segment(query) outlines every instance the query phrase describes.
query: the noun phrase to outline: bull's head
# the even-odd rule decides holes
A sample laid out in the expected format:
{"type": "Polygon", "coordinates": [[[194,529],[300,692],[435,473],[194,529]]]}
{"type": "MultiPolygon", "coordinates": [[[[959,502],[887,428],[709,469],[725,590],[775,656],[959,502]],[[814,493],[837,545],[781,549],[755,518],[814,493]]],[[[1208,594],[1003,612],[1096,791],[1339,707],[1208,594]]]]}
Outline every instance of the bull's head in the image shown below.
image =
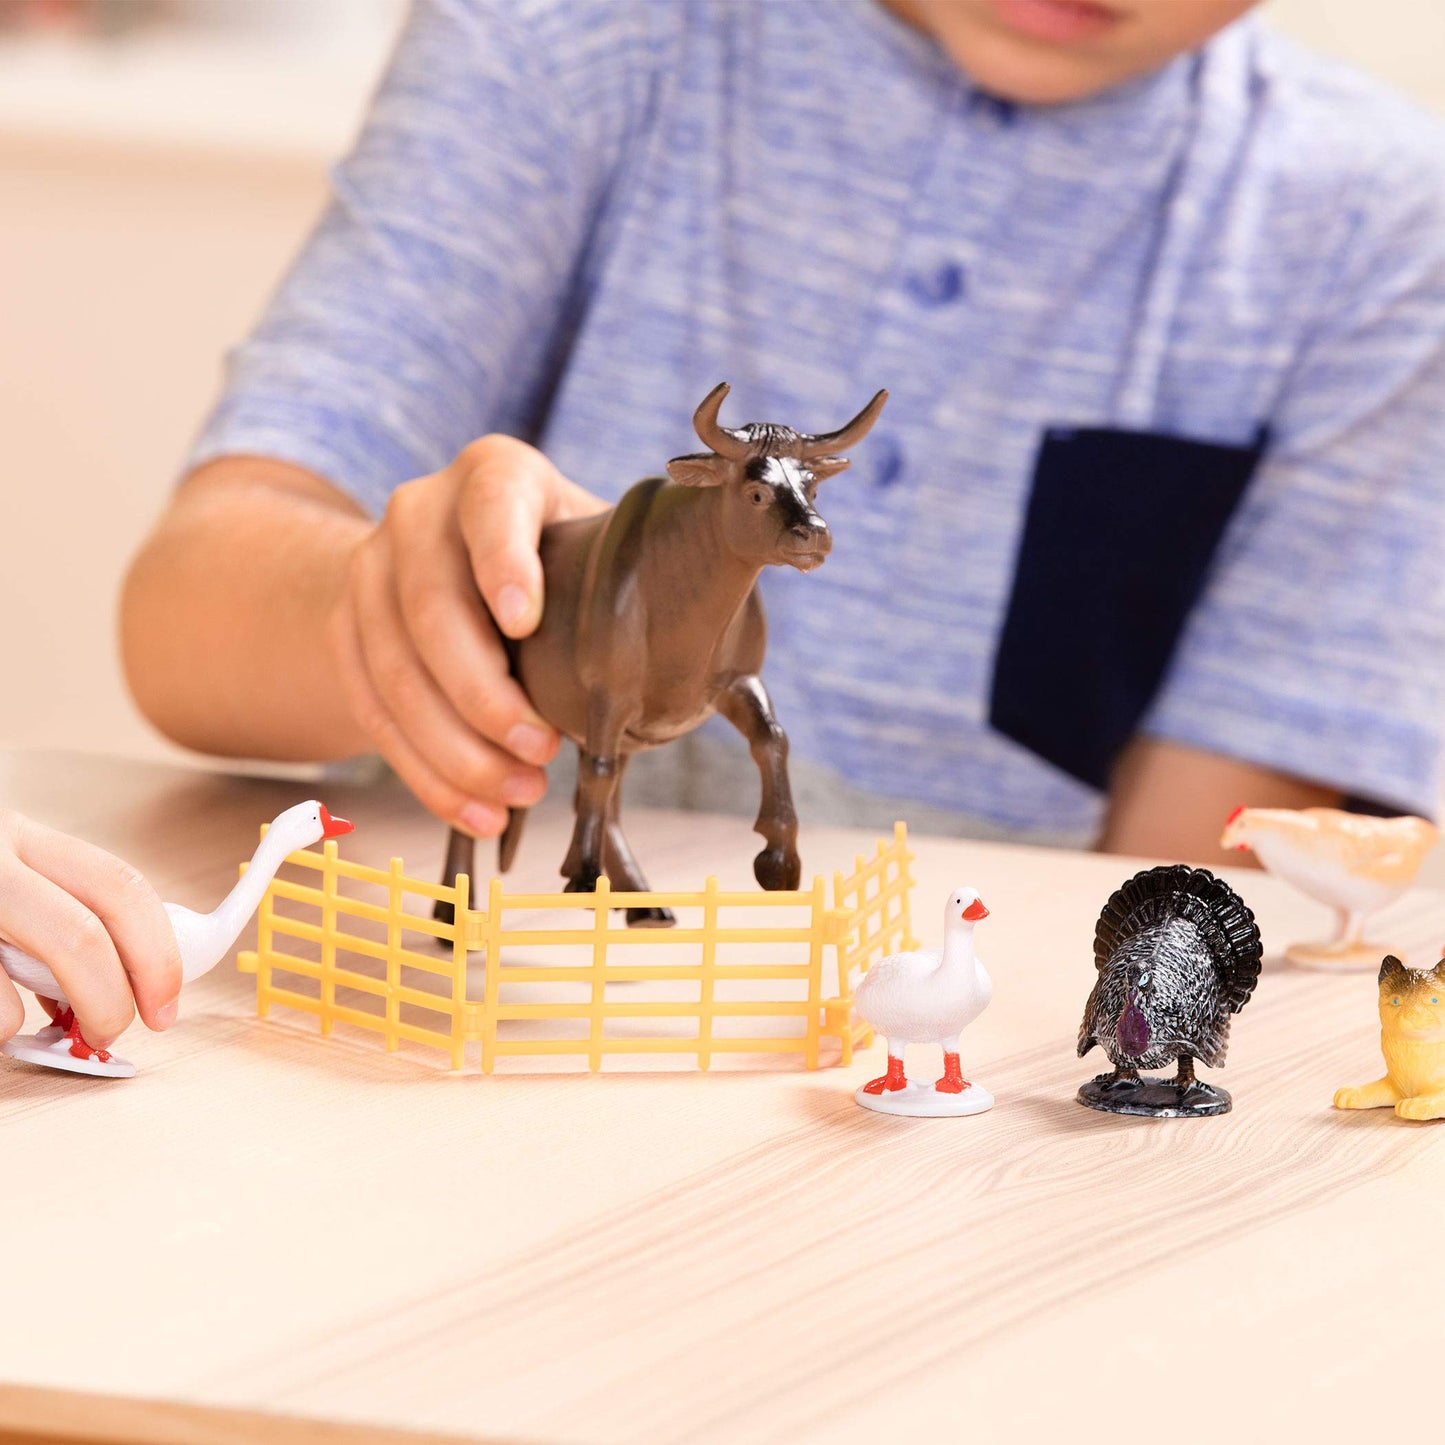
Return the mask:
{"type": "Polygon", "coordinates": [[[717,415],[730,387],[724,382],[713,389],[696,410],[693,421],[699,438],[712,451],[673,458],[666,467],[673,481],[687,487],[720,487],[724,534],[728,544],[736,554],[761,563],[786,563],[806,572],[821,564],[831,549],[831,533],[814,505],[818,484],[850,465],[847,457],[838,454],[868,434],[889,395],[880,390],[862,411],[837,432],[809,435],[775,423],[750,423],[738,429],[721,426],[717,415]]]}

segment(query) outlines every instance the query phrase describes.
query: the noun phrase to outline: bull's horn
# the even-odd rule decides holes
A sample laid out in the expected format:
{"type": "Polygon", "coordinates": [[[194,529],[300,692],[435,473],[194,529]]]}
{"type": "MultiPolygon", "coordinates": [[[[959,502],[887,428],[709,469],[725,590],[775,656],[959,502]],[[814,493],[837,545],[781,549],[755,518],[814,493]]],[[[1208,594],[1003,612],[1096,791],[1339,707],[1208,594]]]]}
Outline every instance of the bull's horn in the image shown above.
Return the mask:
{"type": "Polygon", "coordinates": [[[889,395],[886,390],[880,390],[852,420],[835,432],[817,435],[805,434],[801,437],[801,459],[805,460],[827,453],[845,451],[866,436],[873,426],[889,395]]]}
{"type": "Polygon", "coordinates": [[[718,419],[721,403],[731,390],[729,384],[724,382],[717,385],[704,399],[695,411],[693,420],[696,432],[703,444],[718,455],[730,460],[739,461],[748,460],[752,454],[751,443],[741,433],[722,426],[718,419]]]}

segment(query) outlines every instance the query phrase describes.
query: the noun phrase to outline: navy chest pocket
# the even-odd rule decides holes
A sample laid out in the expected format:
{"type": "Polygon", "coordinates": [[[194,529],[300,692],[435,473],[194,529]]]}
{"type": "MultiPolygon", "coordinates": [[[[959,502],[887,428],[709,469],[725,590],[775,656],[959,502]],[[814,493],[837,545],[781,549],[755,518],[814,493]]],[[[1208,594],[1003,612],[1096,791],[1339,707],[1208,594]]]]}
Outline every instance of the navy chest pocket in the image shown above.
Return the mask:
{"type": "Polygon", "coordinates": [[[1230,446],[1153,433],[1106,429],[1050,430],[1043,436],[993,679],[990,718],[992,727],[1094,788],[1106,789],[1113,764],[1158,691],[1183,626],[1204,585],[1214,553],[1265,449],[1264,433],[1252,447],[1230,446]]]}

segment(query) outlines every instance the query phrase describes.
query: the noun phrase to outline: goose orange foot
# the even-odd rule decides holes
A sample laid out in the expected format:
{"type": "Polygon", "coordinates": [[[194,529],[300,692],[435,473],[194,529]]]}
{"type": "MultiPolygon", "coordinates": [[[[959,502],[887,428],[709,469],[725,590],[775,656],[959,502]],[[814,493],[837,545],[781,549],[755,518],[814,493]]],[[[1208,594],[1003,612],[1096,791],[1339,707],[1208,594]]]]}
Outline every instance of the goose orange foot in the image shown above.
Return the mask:
{"type": "Polygon", "coordinates": [[[944,1058],[945,1073],[935,1084],[935,1091],[950,1093],[960,1093],[971,1086],[970,1082],[962,1078],[959,1054],[954,1053],[945,1053],[944,1058]]]}
{"type": "Polygon", "coordinates": [[[902,1059],[891,1055],[888,1059],[887,1071],[884,1076],[873,1080],[863,1086],[863,1092],[876,1095],[888,1092],[901,1090],[907,1087],[902,1059]]]}

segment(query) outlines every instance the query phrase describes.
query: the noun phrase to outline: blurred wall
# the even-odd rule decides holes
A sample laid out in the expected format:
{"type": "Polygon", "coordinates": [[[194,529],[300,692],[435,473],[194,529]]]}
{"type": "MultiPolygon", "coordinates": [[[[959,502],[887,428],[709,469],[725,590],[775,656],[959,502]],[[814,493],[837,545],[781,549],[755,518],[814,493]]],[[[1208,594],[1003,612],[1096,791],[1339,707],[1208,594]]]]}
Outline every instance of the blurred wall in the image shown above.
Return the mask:
{"type": "Polygon", "coordinates": [[[175,0],[152,22],[121,34],[25,33],[0,42],[0,429],[7,472],[0,496],[0,746],[49,746],[178,759],[185,756],[151,732],[127,699],[115,655],[115,600],[127,561],[165,503],[192,436],[216,391],[224,351],[248,329],[325,202],[327,165],[348,143],[402,12],[399,0],[175,0]]]}
{"type": "Polygon", "coordinates": [[[192,432],[214,392],[221,353],[248,325],[322,202],[322,167],[200,155],[122,154],[0,143],[0,277],[6,278],[0,346],[0,438],[4,439],[6,476],[0,508],[4,563],[0,572],[0,744],[40,745],[151,756],[174,754],[132,710],[119,678],[114,641],[114,603],[124,566],[163,504],[192,432]]]}
{"type": "MultiPolygon", "coordinates": [[[[0,59],[0,421],[7,473],[0,494],[0,745],[63,746],[139,756],[180,756],[147,730],[126,699],[114,657],[114,598],[127,559],[164,502],[191,435],[215,390],[223,350],[245,331],[323,203],[325,160],[342,148],[383,55],[396,0],[347,0],[319,32],[284,37],[202,34],[192,45],[145,39],[139,51],[75,57],[59,48],[0,59]]],[[[1272,0],[1266,14],[1317,47],[1355,58],[1445,110],[1445,0],[1272,0]]],[[[206,0],[210,16],[253,19],[262,9],[206,0]]],[[[269,10],[297,32],[296,8],[272,4],[269,10]]]]}
{"type": "Polygon", "coordinates": [[[1378,75],[1440,111],[1445,112],[1445,0],[1271,0],[1264,10],[1271,22],[1318,51],[1337,56],[1378,75]]]}

